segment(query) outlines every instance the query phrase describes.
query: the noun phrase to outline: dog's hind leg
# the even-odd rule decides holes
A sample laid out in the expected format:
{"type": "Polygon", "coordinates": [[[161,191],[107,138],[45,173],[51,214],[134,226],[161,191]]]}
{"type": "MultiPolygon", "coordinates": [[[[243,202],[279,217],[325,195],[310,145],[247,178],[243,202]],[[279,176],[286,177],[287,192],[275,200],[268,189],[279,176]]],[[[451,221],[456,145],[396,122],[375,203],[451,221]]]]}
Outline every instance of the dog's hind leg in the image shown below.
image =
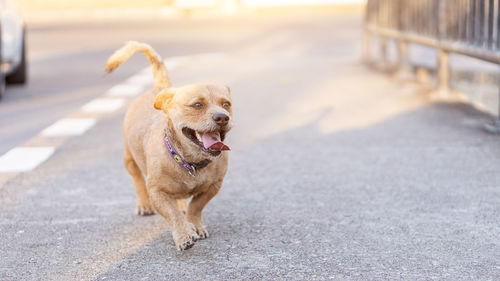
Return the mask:
{"type": "Polygon", "coordinates": [[[136,213],[143,216],[152,215],[154,214],[153,208],[150,202],[143,175],[132,156],[128,148],[125,148],[124,163],[127,170],[131,176],[133,180],[135,186],[137,197],[136,213]]]}

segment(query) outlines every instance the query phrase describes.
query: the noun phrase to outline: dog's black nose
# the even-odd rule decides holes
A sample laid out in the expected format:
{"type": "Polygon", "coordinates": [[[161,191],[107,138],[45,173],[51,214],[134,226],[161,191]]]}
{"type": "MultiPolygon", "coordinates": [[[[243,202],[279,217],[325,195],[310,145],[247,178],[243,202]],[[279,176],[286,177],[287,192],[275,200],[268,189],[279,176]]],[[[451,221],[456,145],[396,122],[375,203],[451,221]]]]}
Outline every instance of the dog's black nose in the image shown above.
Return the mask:
{"type": "Polygon", "coordinates": [[[223,113],[215,113],[213,116],[213,120],[218,124],[216,125],[223,126],[227,125],[229,120],[229,116],[223,113]]]}

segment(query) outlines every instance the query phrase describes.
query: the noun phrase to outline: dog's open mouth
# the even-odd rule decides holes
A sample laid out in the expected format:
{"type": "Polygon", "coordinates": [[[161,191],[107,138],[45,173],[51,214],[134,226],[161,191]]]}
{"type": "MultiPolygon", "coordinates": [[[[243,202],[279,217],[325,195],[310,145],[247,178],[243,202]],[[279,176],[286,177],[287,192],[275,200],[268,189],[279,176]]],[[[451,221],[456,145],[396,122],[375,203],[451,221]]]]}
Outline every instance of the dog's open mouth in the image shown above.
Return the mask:
{"type": "Polygon", "coordinates": [[[203,132],[199,132],[192,129],[188,127],[184,127],[182,130],[183,134],[194,143],[199,146],[201,150],[213,156],[218,156],[222,151],[226,150],[230,150],[230,148],[222,142],[224,141],[226,132],[222,130],[221,131],[203,132]]]}

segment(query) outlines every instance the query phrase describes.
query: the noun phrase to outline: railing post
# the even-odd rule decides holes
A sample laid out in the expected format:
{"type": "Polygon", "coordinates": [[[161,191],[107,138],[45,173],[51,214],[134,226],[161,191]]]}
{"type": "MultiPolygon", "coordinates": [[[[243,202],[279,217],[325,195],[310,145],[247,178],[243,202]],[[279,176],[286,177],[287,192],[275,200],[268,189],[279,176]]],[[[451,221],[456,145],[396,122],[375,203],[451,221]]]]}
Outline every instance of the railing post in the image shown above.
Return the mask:
{"type": "Polygon", "coordinates": [[[387,38],[384,36],[379,36],[380,55],[380,59],[379,68],[384,71],[388,69],[387,47],[387,38]]]}
{"type": "Polygon", "coordinates": [[[371,48],[372,50],[371,42],[371,38],[372,34],[365,28],[363,34],[363,62],[369,64],[371,63],[371,48]]]}
{"type": "Polygon", "coordinates": [[[446,98],[450,96],[451,89],[450,86],[450,69],[449,56],[449,52],[442,49],[438,49],[438,58],[437,81],[437,88],[432,94],[433,97],[440,98],[446,98]]]}
{"type": "Polygon", "coordinates": [[[405,39],[402,39],[398,40],[398,70],[395,76],[396,76],[397,79],[405,80],[409,80],[413,79],[413,74],[411,66],[409,59],[409,50],[408,52],[409,43],[405,39]]]}
{"type": "Polygon", "coordinates": [[[445,99],[450,97],[451,88],[450,87],[450,73],[449,52],[442,49],[441,44],[446,37],[447,29],[446,6],[446,1],[438,0],[438,42],[437,50],[438,52],[438,58],[437,81],[437,89],[431,93],[431,97],[439,99],[445,99]]]}
{"type": "MultiPolygon", "coordinates": [[[[411,65],[409,59],[409,49],[408,51],[409,44],[408,40],[400,37],[397,41],[398,62],[397,69],[395,76],[396,79],[405,80],[413,80],[413,75],[411,65]]],[[[407,27],[406,9],[404,3],[401,1],[396,1],[397,11],[397,30],[401,33],[399,34],[404,34],[407,27]]]]}
{"type": "Polygon", "coordinates": [[[497,104],[498,108],[497,117],[491,124],[486,124],[485,127],[486,131],[487,131],[491,133],[498,134],[500,133],[500,72],[499,72],[498,99],[497,104]]]}

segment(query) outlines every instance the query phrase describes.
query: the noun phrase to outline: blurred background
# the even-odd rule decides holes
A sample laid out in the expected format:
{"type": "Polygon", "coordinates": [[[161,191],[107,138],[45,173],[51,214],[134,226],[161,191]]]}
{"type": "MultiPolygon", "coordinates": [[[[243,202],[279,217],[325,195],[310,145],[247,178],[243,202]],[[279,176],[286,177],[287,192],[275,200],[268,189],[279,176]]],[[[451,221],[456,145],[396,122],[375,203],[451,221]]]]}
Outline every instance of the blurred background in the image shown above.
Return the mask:
{"type": "MultiPolygon", "coordinates": [[[[212,1],[163,1],[157,0],[135,1],[61,1],[53,0],[43,1],[31,0],[17,1],[5,0],[4,18],[6,23],[4,40],[11,34],[11,42],[10,52],[18,57],[11,64],[11,70],[19,66],[22,49],[23,27],[26,31],[26,52],[28,59],[25,67],[29,75],[28,83],[9,84],[1,102],[0,133],[3,137],[0,147],[0,152],[4,153],[16,145],[33,137],[42,129],[88,100],[104,93],[107,89],[130,76],[139,69],[148,65],[139,55],[111,76],[104,78],[102,70],[108,56],[129,39],[146,42],[153,46],[164,58],[202,53],[249,53],[255,56],[274,52],[291,57],[306,52],[321,54],[333,50],[358,55],[359,45],[359,29],[363,1],[212,1]],[[335,46],[328,43],[334,33],[331,26],[322,22],[332,20],[350,22],[354,32],[341,29],[336,36],[342,37],[349,36],[352,41],[342,40],[335,46]],[[334,19],[330,17],[331,12],[339,14],[334,19]]],[[[238,65],[236,70],[244,66],[238,65]]]]}
{"type": "MultiPolygon", "coordinates": [[[[400,42],[405,42],[404,67],[408,78],[433,87],[438,85],[438,49],[420,41],[399,40],[384,33],[368,32],[368,27],[397,31],[394,25],[399,20],[398,7],[406,2],[372,1],[370,13],[365,12],[366,0],[274,0],[270,1],[248,0],[178,0],[112,1],[4,0],[3,69],[9,86],[2,95],[0,132],[4,137],[0,146],[0,152],[4,153],[19,143],[27,140],[59,118],[68,114],[72,108],[104,92],[108,88],[132,74],[138,64],[142,67],[146,65],[142,58],[136,57],[115,74],[103,80],[100,70],[108,55],[125,41],[134,40],[148,42],[166,58],[201,53],[250,54],[264,60],[265,55],[277,64],[280,57],[287,57],[287,63],[304,55],[348,58],[363,60],[373,67],[393,74],[401,67],[400,42]],[[26,53],[29,62],[24,62],[22,53],[26,53]],[[21,107],[29,111],[21,113],[21,107]]],[[[498,115],[498,64],[455,52],[451,52],[449,58],[449,87],[463,99],[483,111],[498,115]]],[[[480,11],[484,10],[481,22],[485,27],[484,32],[488,32],[487,25],[492,24],[491,40],[496,40],[497,32],[495,13],[488,23],[488,6],[478,6],[482,1],[464,1],[458,7],[469,7],[464,18],[471,20],[473,14],[480,18],[480,11]]],[[[438,17],[428,11],[436,11],[437,2],[420,1],[407,9],[408,25],[419,25],[418,13],[438,17]]],[[[422,31],[439,28],[430,19],[422,31]]],[[[435,38],[435,35],[420,32],[423,38],[435,38]]],[[[465,26],[456,28],[468,36],[465,26]]],[[[419,34],[419,30],[408,30],[410,34],[419,34]]],[[[284,75],[281,79],[295,80],[284,75]]],[[[491,10],[496,12],[493,0],[491,10]]]]}
{"type": "Polygon", "coordinates": [[[0,155],[0,280],[491,280],[499,279],[500,152],[498,141],[500,37],[500,0],[65,0],[0,0],[1,10],[0,155]],[[231,148],[229,169],[222,190],[207,207],[203,217],[211,236],[183,254],[175,250],[168,227],[161,216],[138,217],[134,212],[136,199],[132,181],[122,165],[123,146],[122,121],[127,107],[133,98],[152,87],[152,74],[146,59],[138,53],[108,76],[103,72],[107,58],[129,39],[148,43],[164,58],[173,86],[209,81],[231,86],[235,124],[226,141],[231,148]]]}

